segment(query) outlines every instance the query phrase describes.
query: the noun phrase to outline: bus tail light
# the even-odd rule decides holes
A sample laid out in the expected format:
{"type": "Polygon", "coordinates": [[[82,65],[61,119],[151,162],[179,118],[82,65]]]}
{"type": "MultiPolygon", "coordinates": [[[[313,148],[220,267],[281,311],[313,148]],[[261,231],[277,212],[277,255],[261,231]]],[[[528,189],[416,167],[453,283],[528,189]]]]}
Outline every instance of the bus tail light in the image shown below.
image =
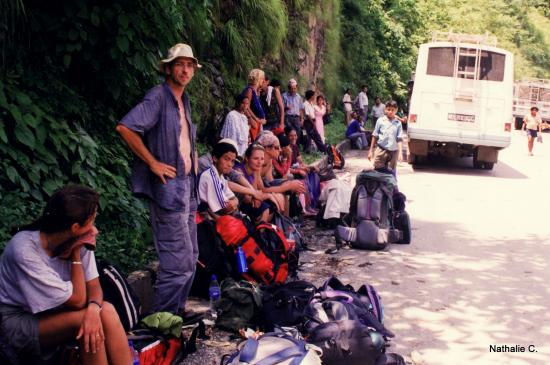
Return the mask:
{"type": "Polygon", "coordinates": [[[509,123],[505,123],[504,128],[505,132],[511,132],[511,123],[507,122],[509,123]]]}
{"type": "Polygon", "coordinates": [[[410,114],[409,121],[411,123],[416,123],[417,119],[417,115],[415,114],[410,114]]]}

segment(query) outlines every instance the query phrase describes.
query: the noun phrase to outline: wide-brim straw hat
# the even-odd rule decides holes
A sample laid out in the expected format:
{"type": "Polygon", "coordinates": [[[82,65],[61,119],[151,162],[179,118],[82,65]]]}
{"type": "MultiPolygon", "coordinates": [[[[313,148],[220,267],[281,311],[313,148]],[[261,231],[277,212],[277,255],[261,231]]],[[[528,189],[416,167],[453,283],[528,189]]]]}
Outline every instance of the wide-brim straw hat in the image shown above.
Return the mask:
{"type": "Polygon", "coordinates": [[[172,47],[168,51],[168,56],[166,59],[162,59],[159,63],[159,69],[162,73],[164,70],[164,65],[171,62],[177,58],[180,57],[188,58],[193,60],[197,68],[201,68],[203,66],[199,64],[197,57],[196,59],[190,46],[186,44],[182,43],[178,43],[172,47]]]}

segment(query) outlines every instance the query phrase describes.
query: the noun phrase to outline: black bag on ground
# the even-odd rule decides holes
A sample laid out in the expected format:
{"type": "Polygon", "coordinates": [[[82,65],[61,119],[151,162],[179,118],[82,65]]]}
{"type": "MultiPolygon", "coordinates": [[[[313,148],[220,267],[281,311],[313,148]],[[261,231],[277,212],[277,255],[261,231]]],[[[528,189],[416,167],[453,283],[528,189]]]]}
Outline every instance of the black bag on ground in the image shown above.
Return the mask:
{"type": "Polygon", "coordinates": [[[395,191],[393,195],[393,224],[395,228],[401,232],[401,239],[393,243],[410,244],[412,235],[410,222],[410,218],[408,214],[405,209],[406,203],[406,195],[398,191],[395,191]]]}
{"type": "Polygon", "coordinates": [[[412,234],[409,214],[405,211],[400,212],[394,212],[393,223],[395,228],[401,232],[401,239],[393,243],[404,244],[410,244],[411,240],[412,234]]]}
{"type": "Polygon", "coordinates": [[[234,267],[236,262],[235,256],[217,234],[215,222],[206,219],[197,225],[197,238],[199,253],[195,274],[190,294],[206,299],[209,298],[209,285],[211,280],[211,276],[215,275],[220,282],[227,277],[232,276],[236,272],[234,267]]]}
{"type": "Polygon", "coordinates": [[[250,328],[255,329],[259,323],[262,305],[261,292],[257,285],[251,283],[244,280],[238,282],[231,278],[226,278],[221,285],[221,292],[220,299],[216,306],[218,314],[216,322],[216,326],[231,331],[237,331],[243,328],[250,328]]]}
{"type": "Polygon", "coordinates": [[[382,335],[375,331],[358,320],[343,319],[319,324],[309,332],[308,342],[321,348],[323,352],[321,359],[323,364],[328,365],[377,365],[379,360],[383,356],[385,349],[385,341],[382,335]]]}
{"type": "Polygon", "coordinates": [[[280,286],[273,286],[265,289],[262,293],[262,297],[263,309],[262,309],[265,331],[270,331],[274,330],[275,326],[295,326],[299,327],[304,322],[304,312],[310,301],[315,293],[316,288],[313,284],[306,281],[293,281],[280,286]]]}
{"type": "Polygon", "coordinates": [[[379,298],[373,298],[372,304],[368,291],[368,285],[364,285],[365,291],[361,286],[361,293],[355,291],[351,285],[344,285],[337,279],[332,277],[324,284],[314,296],[304,313],[305,320],[304,329],[309,335],[308,342],[320,347],[323,351],[323,364],[334,365],[340,364],[353,365],[376,365],[385,350],[386,338],[395,336],[384,327],[380,320],[381,316],[381,310],[373,310],[377,307],[380,308],[379,298]]]}
{"type": "Polygon", "coordinates": [[[124,276],[113,265],[100,261],[97,264],[99,275],[99,279],[103,294],[104,299],[112,304],[116,310],[123,326],[126,331],[130,330],[138,323],[141,312],[141,304],[136,294],[128,284],[124,276]]]}

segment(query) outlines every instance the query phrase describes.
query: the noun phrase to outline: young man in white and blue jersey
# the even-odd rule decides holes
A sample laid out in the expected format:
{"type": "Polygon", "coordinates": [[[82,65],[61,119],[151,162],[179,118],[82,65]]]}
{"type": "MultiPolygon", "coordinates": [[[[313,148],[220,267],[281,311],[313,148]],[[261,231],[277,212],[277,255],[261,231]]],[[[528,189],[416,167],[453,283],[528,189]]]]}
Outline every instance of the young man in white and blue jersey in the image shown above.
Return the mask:
{"type": "Polygon", "coordinates": [[[207,169],[201,174],[198,187],[199,193],[199,197],[201,204],[206,204],[210,213],[217,215],[225,215],[234,213],[238,208],[238,201],[233,192],[229,189],[228,184],[224,176],[230,173],[234,165],[235,160],[237,156],[237,151],[234,145],[230,143],[220,142],[215,145],[212,154],[213,165],[207,169]]]}

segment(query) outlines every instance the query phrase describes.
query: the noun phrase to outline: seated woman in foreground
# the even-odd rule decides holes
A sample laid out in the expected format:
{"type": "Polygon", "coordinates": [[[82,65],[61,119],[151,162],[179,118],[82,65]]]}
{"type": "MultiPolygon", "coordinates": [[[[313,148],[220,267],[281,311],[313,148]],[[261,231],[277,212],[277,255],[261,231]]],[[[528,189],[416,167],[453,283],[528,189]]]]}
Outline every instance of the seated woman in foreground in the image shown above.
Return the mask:
{"type": "Polygon", "coordinates": [[[103,295],[99,282],[94,253],[97,230],[94,225],[99,199],[97,192],[83,186],[68,186],[56,192],[48,202],[41,217],[34,223],[20,228],[8,243],[0,260],[0,332],[11,347],[29,363],[38,361],[58,346],[75,339],[80,342],[82,364],[131,364],[131,357],[126,335],[117,313],[112,305],[103,301],[103,295]]]}

